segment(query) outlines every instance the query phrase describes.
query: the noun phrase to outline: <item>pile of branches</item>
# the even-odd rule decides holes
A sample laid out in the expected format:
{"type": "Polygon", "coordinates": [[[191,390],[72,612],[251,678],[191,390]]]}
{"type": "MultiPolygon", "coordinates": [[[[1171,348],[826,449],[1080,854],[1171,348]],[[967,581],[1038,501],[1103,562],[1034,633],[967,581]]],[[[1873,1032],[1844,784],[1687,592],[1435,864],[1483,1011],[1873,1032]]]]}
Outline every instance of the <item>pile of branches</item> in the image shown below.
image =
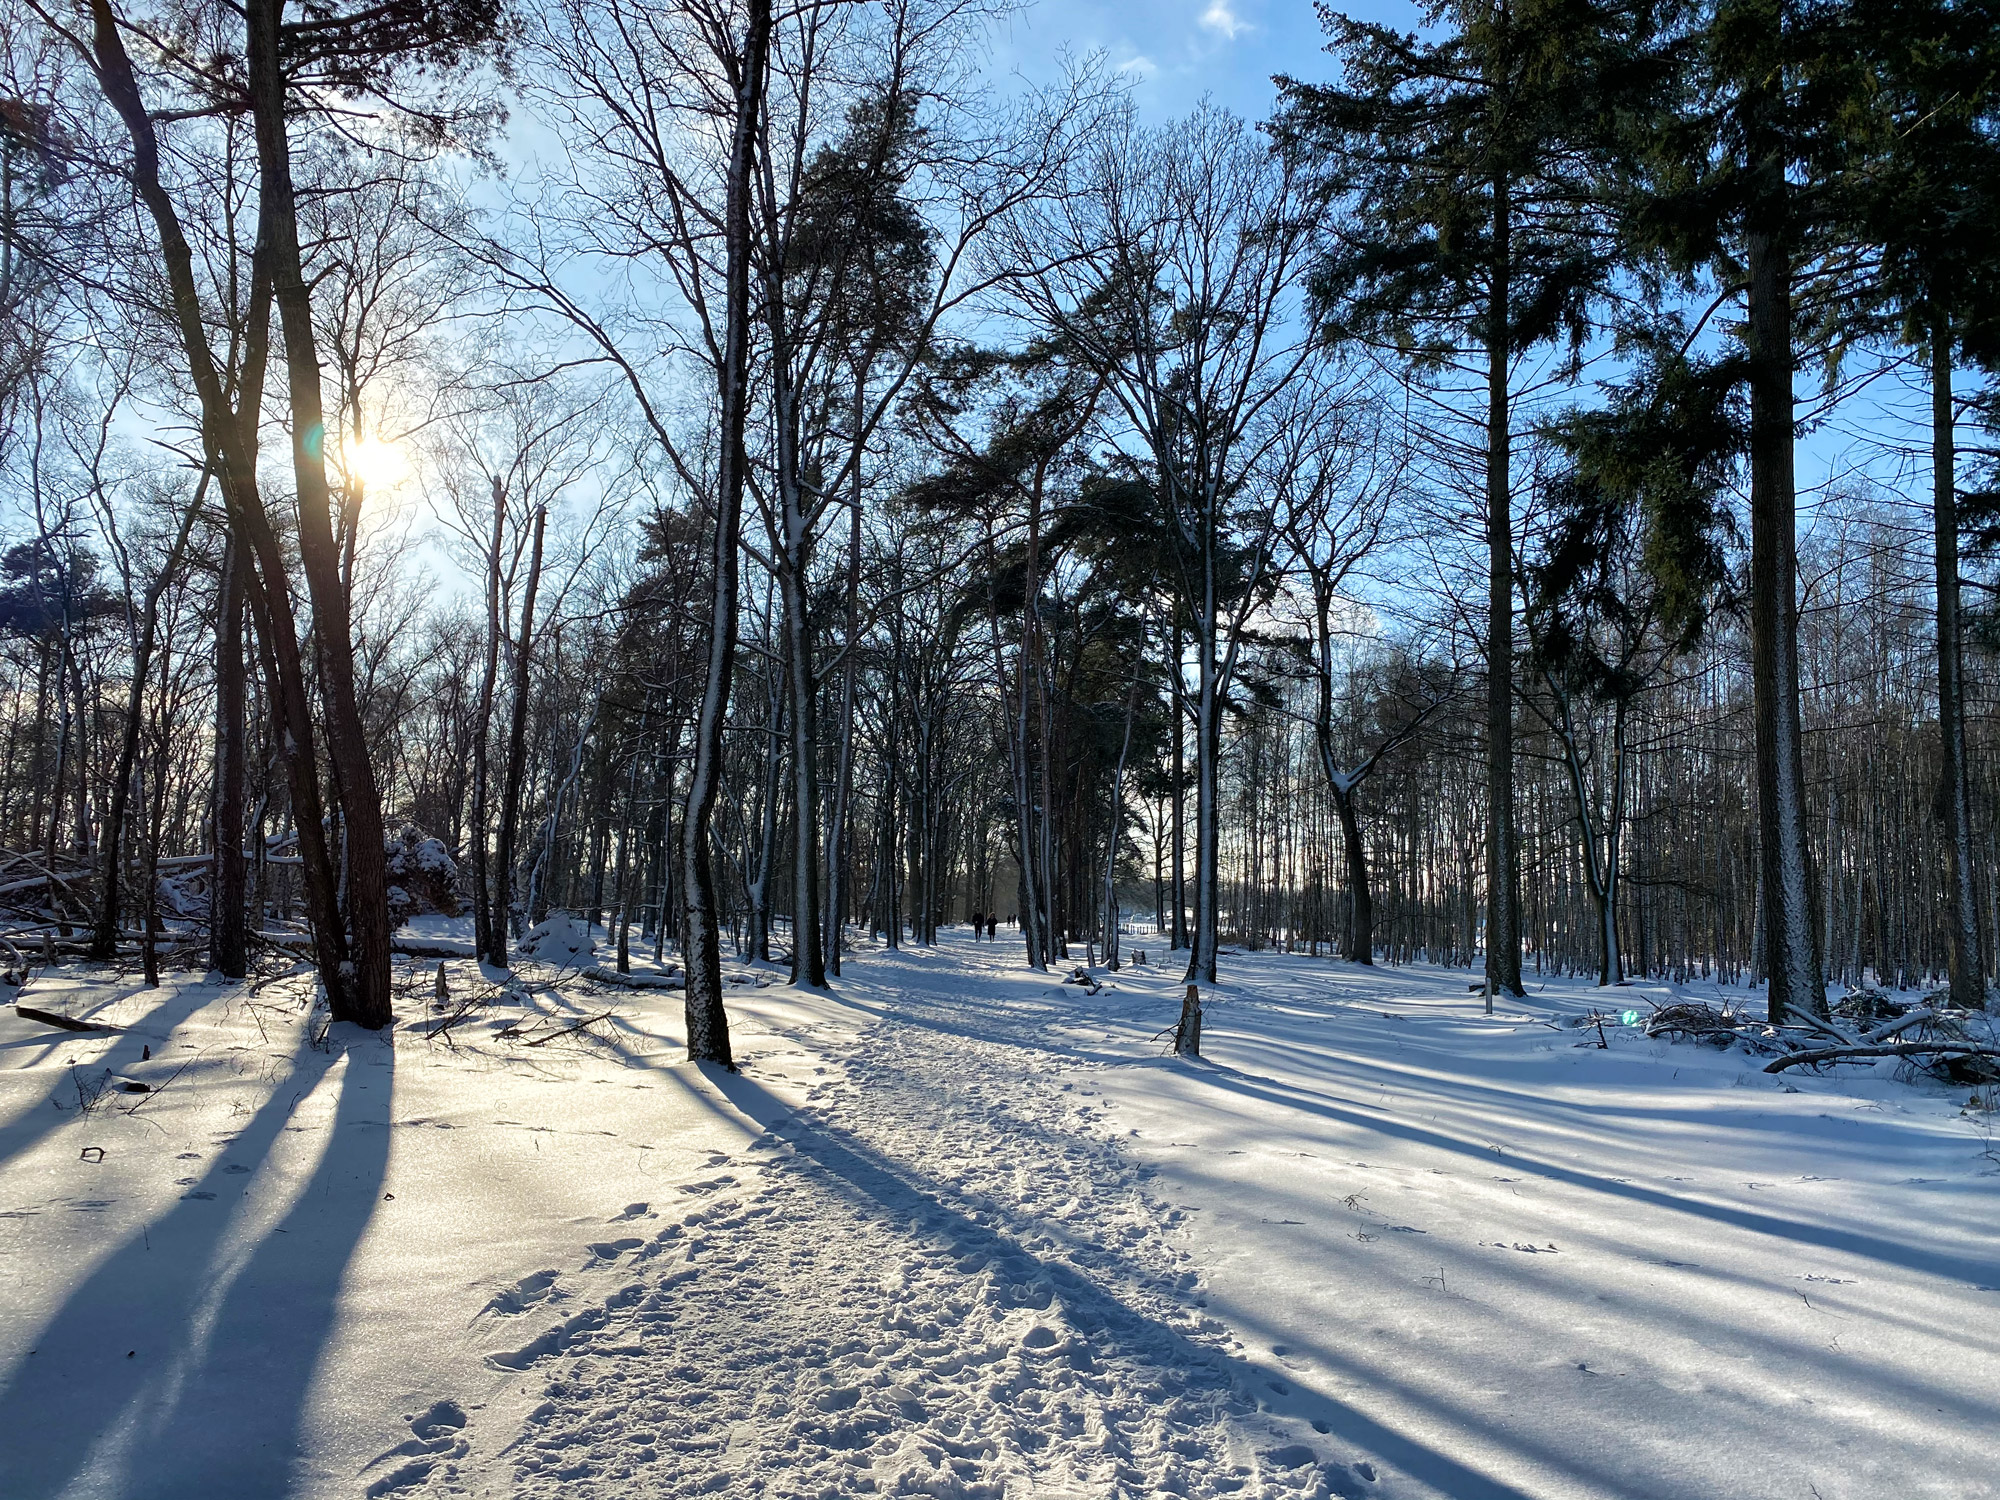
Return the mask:
{"type": "Polygon", "coordinates": [[[1705,1042],[1720,1046],[1742,1044],[1747,1050],[1770,1055],[1763,1071],[1775,1074],[1792,1068],[1893,1057],[1905,1058],[1940,1080],[1958,1084],[1989,1084],[2000,1080],[2000,1030],[1988,1014],[1949,1007],[1945,990],[1912,1005],[1895,1000],[1877,990],[1863,989],[1837,1001],[1826,1018],[1797,1012],[1782,1026],[1737,1011],[1692,1000],[1660,1006],[1642,1023],[1646,1035],[1705,1042]]]}
{"type": "Polygon", "coordinates": [[[91,865],[58,851],[52,861],[41,851],[23,851],[0,847],[0,912],[29,920],[87,924],[92,907],[95,876],[91,865]]]}

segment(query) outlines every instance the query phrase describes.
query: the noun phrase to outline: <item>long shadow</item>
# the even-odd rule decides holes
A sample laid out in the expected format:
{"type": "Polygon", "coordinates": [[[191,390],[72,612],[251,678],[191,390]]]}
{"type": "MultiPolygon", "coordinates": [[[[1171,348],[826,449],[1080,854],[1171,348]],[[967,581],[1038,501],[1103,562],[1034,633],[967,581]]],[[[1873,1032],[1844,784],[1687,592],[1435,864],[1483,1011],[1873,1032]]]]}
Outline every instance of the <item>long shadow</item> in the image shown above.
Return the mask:
{"type": "MultiPolygon", "coordinates": [[[[1956,1281],[1988,1283],[2000,1278],[2000,1258],[1983,1261],[1928,1251],[1872,1235],[1800,1222],[1750,1210],[1694,1201],[1669,1193],[1510,1153],[1506,1162],[1550,1180],[1751,1231],[1809,1244],[1956,1281]]],[[[1468,1158],[1491,1161],[1491,1148],[1371,1112],[1365,1114],[1291,1091],[1207,1060],[1192,1076],[1209,1080],[1217,1087],[1246,1093],[1259,1099],[1468,1158]]]]}
{"type": "Polygon", "coordinates": [[[347,1267],[383,1198],[393,1132],[394,1044],[359,1032],[348,1038],[347,1064],[325,1150],[309,1182],[230,1287],[202,1360],[160,1411],[155,1430],[172,1438],[145,1455],[145,1478],[130,1491],[134,1496],[281,1496],[293,1491],[297,1465],[309,1447],[306,1401],[326,1355],[347,1267]]]}
{"type": "MultiPolygon", "coordinates": [[[[2000,1257],[1986,1261],[1929,1251],[1865,1233],[1806,1223],[1756,1211],[1694,1201],[1681,1196],[1514,1154],[1508,1160],[1549,1179],[1761,1233],[1855,1255],[1955,1281],[1989,1284],[2000,1280],[2000,1257]]],[[[1218,1087],[1238,1089],[1263,1100],[1475,1159],[1487,1160],[1490,1148],[1392,1118],[1363,1105],[1343,1106],[1276,1082],[1204,1059],[1195,1076],[1209,1075],[1218,1087]]],[[[862,1012],[945,1035],[959,1036],[991,1044],[1029,1046],[1081,1061],[1100,1060],[1097,1054],[1044,1036],[1008,1037],[999,1026],[983,1029],[917,1013],[914,1007],[867,1001],[847,994],[836,998],[862,1012]]],[[[968,998],[965,1003],[1000,1016],[1006,1008],[968,998]]],[[[1134,1060],[1120,1056],[1100,1059],[1129,1067],[1134,1060]]],[[[924,994],[922,1000],[945,1004],[943,996],[924,994]]]]}
{"type": "MultiPolygon", "coordinates": [[[[1133,1061],[1127,1054],[1089,1049],[1042,1032],[1024,1035],[1010,1033],[999,1025],[983,1029],[971,1024],[960,1024],[884,1001],[872,1000],[848,991],[832,991],[829,996],[833,1003],[883,1021],[890,1021],[946,1036],[992,1045],[1031,1048],[1080,1063],[1124,1065],[1133,1061]]],[[[940,993],[922,996],[928,1004],[957,1004],[969,1014],[986,1014],[1007,1026],[1020,1027],[1019,1012],[977,997],[958,997],[940,993]]],[[[1051,987],[1057,982],[1052,975],[1049,981],[1051,987]]]]}
{"type": "Polygon", "coordinates": [[[227,1248],[234,1207],[282,1134],[299,1102],[313,1092],[343,1055],[353,1069],[356,1049],[317,1052],[302,1037],[291,1068],[237,1137],[211,1161],[207,1173],[166,1215],[129,1240],[70,1296],[0,1396],[0,1474],[9,1500],[55,1496],[88,1471],[118,1470],[111,1492],[124,1496],[279,1496],[287,1491],[299,1402],[325,1334],[345,1260],[373,1208],[388,1147],[388,1130],[352,1131],[364,1111],[388,1119],[387,1070],[380,1089],[355,1090],[352,1073],[343,1079],[333,1136],[315,1174],[286,1217],[283,1234],[269,1235],[215,1305],[217,1279],[229,1275],[227,1248]],[[332,1191],[335,1179],[368,1186],[332,1191]]]}
{"type": "MultiPolygon", "coordinates": [[[[192,1015],[218,998],[213,990],[200,993],[202,986],[181,986],[139,1018],[125,1025],[124,1033],[114,1038],[112,1046],[83,1071],[96,1076],[105,1068],[140,1062],[142,1047],[163,1040],[192,1015]]],[[[77,1107],[61,1107],[61,1093],[72,1088],[72,1074],[66,1066],[55,1073],[41,1099],[0,1128],[0,1168],[11,1162],[66,1123],[83,1118],[77,1107]]],[[[77,1034],[58,1034],[52,1045],[86,1039],[77,1034]]]]}
{"type": "MultiPolygon", "coordinates": [[[[791,1144],[800,1155],[824,1169],[828,1176],[899,1222],[917,1221],[929,1232],[950,1241],[958,1254],[1032,1267],[1055,1287],[1073,1324],[1092,1337],[1114,1339],[1125,1351],[1167,1368],[1208,1374],[1215,1387],[1263,1388],[1297,1379],[1292,1373],[1246,1360],[1234,1361],[1139,1312],[1070,1267],[1041,1258],[1000,1231],[978,1223],[944,1204],[941,1194],[909,1182],[888,1163],[853,1142],[834,1140],[748,1078],[713,1070],[708,1077],[735,1107],[791,1144]]],[[[1524,1491],[1479,1472],[1337,1400],[1316,1394],[1310,1405],[1339,1440],[1364,1449],[1457,1500],[1531,1500],[1524,1491]]],[[[1360,1493],[1337,1467],[1329,1476],[1341,1494],[1360,1493]]]]}

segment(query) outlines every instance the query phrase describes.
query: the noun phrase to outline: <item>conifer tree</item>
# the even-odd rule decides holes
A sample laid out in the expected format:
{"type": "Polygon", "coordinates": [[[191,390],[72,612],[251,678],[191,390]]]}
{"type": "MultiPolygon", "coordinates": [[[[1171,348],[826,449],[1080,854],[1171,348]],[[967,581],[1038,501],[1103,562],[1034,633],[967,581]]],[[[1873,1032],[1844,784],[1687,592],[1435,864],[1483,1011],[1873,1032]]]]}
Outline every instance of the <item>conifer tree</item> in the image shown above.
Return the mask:
{"type": "Polygon", "coordinates": [[[1879,257],[1879,271],[1864,291],[1875,319],[1925,363],[1929,388],[1941,778],[1937,802],[1949,852],[1950,991],[1955,1004],[1977,1007],[1985,997],[1966,738],[1953,367],[1964,359],[1992,368],[2000,357],[2000,262],[1995,256],[1992,227],[2000,221],[2000,159],[1992,135],[2000,119],[2000,9],[1987,0],[1873,0],[1848,6],[1838,17],[1839,44],[1828,51],[1846,65],[1838,139],[1847,154],[1838,178],[1839,203],[1852,238],[1879,257]]]}
{"type": "Polygon", "coordinates": [[[1578,354],[1591,333],[1591,306],[1618,269],[1597,183],[1616,112],[1643,75],[1634,67],[1638,17],[1616,5],[1582,0],[1462,0],[1432,5],[1425,16],[1438,38],[1417,37],[1328,11],[1324,18],[1343,69],[1340,84],[1316,85],[1282,77],[1278,140],[1316,161],[1325,199],[1345,216],[1317,267],[1313,288],[1331,338],[1377,342],[1420,371],[1483,366],[1486,401],[1483,452],[1487,564],[1487,974],[1496,988],[1521,993],[1517,826],[1514,808],[1513,690],[1515,602],[1512,451],[1516,378],[1524,355],[1555,342],[1578,354]]]}

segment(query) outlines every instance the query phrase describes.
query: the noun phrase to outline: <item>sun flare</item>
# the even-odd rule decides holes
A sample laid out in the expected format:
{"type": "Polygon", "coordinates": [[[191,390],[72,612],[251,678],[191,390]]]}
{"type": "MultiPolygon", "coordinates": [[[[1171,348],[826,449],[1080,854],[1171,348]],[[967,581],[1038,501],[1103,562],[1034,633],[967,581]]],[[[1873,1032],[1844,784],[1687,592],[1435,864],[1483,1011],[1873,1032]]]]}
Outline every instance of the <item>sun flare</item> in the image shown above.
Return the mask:
{"type": "Polygon", "coordinates": [[[396,489],[408,475],[409,465],[400,445],[375,438],[363,438],[347,445],[342,456],[341,468],[347,479],[369,493],[380,494],[396,489]]]}

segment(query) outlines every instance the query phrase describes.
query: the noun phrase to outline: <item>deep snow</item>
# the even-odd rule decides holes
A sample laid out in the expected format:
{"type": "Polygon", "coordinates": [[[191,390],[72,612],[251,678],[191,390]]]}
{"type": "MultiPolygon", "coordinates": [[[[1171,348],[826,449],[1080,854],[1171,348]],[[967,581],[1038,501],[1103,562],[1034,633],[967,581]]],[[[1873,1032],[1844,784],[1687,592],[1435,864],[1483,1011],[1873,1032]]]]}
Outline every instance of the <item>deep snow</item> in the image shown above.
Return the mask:
{"type": "MultiPolygon", "coordinates": [[[[1378,970],[1273,954],[1228,957],[1196,1064],[1159,1055],[1180,995],[1177,972],[1127,968],[1093,996],[1022,968],[1017,947],[952,936],[939,950],[858,954],[830,997],[736,970],[737,1077],[679,1062],[679,997],[524,964],[525,998],[467,1018],[456,1049],[423,1038],[434,962],[409,965],[405,1019],[388,1038],[308,1023],[305,980],[228,987],[181,979],[156,992],[37,977],[27,1002],[129,1025],[113,1038],[0,1021],[0,1496],[756,1495],[1670,1497],[2000,1496],[1997,1158],[1963,1094],[1876,1070],[1771,1079],[1740,1054],[1542,1025],[1599,997],[1566,981],[1484,1017],[1460,970],[1378,970]],[[534,1036],[608,1009],[614,1020],[533,1049],[499,1031],[542,1011],[534,1036]],[[87,1114],[76,1105],[109,1070],[113,1085],[87,1114]]],[[[477,983],[470,961],[450,962],[455,994],[477,983]]]]}

